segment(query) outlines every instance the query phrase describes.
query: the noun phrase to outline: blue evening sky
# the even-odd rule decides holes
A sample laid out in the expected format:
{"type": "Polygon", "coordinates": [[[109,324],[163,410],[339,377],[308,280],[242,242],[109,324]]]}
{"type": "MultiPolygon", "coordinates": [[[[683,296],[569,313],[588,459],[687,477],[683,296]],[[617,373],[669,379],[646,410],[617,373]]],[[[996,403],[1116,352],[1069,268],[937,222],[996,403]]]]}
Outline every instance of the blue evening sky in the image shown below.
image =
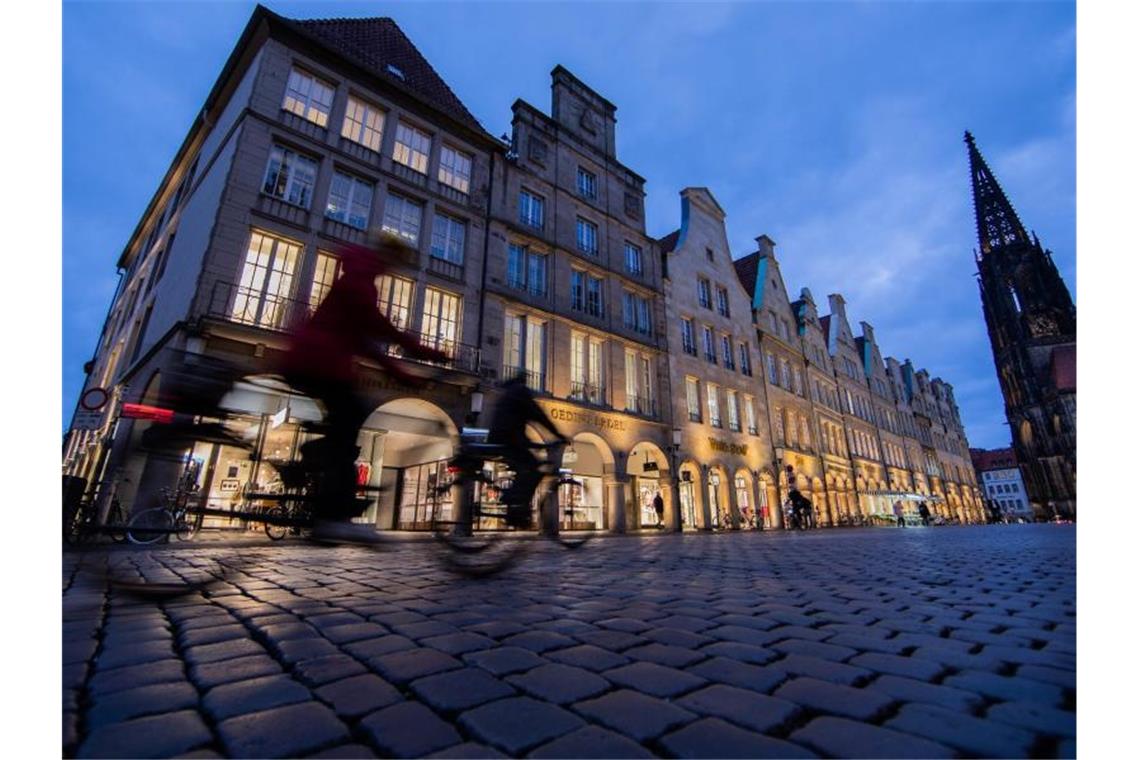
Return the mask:
{"type": "MultiPolygon", "coordinates": [[[[267,2],[269,8],[291,17],[392,16],[489,132],[509,132],[511,103],[518,97],[549,111],[549,70],[561,63],[618,106],[618,158],[647,179],[647,231],[658,238],[680,225],[680,189],[707,185],[725,210],[734,258],[752,252],[758,234],[772,236],[792,298],[806,284],[825,313],[827,293],[843,292],[853,328],[863,319],[873,325],[883,354],[911,360],[953,384],[972,446],[1008,446],[1009,438],[974,278],[975,231],[963,130],[969,128],[1026,226],[1039,234],[1075,295],[1075,6],[1071,3],[605,3],[267,2]]],[[[255,5],[247,2],[68,2],[63,12],[63,418],[68,422],[116,284],[116,261],[255,5]]]]}

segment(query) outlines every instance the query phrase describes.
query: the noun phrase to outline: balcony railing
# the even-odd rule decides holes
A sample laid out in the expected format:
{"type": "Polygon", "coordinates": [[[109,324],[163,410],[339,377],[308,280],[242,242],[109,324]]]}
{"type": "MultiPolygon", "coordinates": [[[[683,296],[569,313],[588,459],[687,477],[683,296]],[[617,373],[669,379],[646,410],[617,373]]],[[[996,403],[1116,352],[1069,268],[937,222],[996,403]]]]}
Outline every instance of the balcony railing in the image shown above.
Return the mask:
{"type": "MultiPolygon", "coordinates": [[[[280,333],[289,332],[304,323],[313,313],[308,301],[276,295],[226,282],[216,282],[206,308],[206,317],[280,333]]],[[[480,368],[480,353],[477,347],[457,342],[441,336],[406,330],[406,334],[417,339],[420,343],[438,349],[452,358],[442,366],[469,373],[478,373],[480,368]]],[[[386,349],[389,355],[420,364],[436,364],[416,359],[402,357],[402,349],[392,344],[386,349]]]]}
{"type": "Polygon", "coordinates": [[[503,378],[508,380],[522,375],[528,388],[537,393],[545,393],[545,378],[544,373],[532,371],[517,366],[505,365],[503,369],[503,378]]]}
{"type": "Polygon", "coordinates": [[[657,417],[657,407],[655,399],[642,396],[627,396],[626,410],[649,417],[657,417]]]}
{"type": "Polygon", "coordinates": [[[570,388],[570,398],[576,400],[596,405],[603,405],[605,392],[604,386],[578,381],[571,381],[570,388]]]}

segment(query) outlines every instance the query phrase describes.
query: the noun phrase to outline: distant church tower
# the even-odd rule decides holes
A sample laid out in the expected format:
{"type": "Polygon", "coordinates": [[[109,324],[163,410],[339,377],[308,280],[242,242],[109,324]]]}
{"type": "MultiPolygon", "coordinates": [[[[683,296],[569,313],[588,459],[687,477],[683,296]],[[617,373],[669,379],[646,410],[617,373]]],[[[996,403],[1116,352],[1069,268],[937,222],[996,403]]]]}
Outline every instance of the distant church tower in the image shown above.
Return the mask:
{"type": "Polygon", "coordinates": [[[975,253],[982,304],[1017,459],[1030,500],[1040,515],[1049,518],[1055,514],[1076,516],[1076,311],[1069,291],[1061,278],[1048,250],[1044,250],[1035,234],[1029,236],[977,148],[971,134],[966,132],[979,245],[975,253]]]}

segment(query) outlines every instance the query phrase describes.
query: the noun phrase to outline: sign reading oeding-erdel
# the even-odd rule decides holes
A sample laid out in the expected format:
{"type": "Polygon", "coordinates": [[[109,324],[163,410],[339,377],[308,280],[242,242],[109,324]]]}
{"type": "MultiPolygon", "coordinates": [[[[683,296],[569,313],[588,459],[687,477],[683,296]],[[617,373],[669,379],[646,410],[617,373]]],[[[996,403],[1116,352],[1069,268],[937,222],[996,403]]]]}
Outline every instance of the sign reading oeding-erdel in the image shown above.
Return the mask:
{"type": "Polygon", "coordinates": [[[551,421],[577,423],[604,430],[623,431],[627,429],[626,420],[597,413],[592,411],[561,407],[553,407],[548,410],[551,421]]]}

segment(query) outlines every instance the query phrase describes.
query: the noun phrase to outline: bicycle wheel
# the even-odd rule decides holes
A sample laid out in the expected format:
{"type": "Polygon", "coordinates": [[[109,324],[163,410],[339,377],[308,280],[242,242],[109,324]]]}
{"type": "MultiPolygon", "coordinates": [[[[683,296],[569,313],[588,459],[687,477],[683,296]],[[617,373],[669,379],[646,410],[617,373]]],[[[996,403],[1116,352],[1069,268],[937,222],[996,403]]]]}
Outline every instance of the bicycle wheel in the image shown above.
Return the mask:
{"type": "Polygon", "coordinates": [[[188,511],[183,511],[179,517],[177,525],[178,529],[177,535],[180,541],[190,541],[197,533],[201,527],[203,516],[200,512],[196,513],[192,513],[188,511]]]}
{"type": "MultiPolygon", "coordinates": [[[[281,540],[289,533],[289,527],[283,524],[279,524],[271,522],[264,522],[264,530],[269,539],[276,541],[281,540]]],[[[270,509],[266,512],[266,516],[272,518],[284,518],[288,515],[283,507],[275,507],[270,509]]]]}
{"type": "Polygon", "coordinates": [[[136,513],[128,522],[126,534],[129,541],[134,544],[141,545],[150,545],[169,538],[173,527],[173,520],[171,515],[165,508],[157,507],[136,513]]]}

